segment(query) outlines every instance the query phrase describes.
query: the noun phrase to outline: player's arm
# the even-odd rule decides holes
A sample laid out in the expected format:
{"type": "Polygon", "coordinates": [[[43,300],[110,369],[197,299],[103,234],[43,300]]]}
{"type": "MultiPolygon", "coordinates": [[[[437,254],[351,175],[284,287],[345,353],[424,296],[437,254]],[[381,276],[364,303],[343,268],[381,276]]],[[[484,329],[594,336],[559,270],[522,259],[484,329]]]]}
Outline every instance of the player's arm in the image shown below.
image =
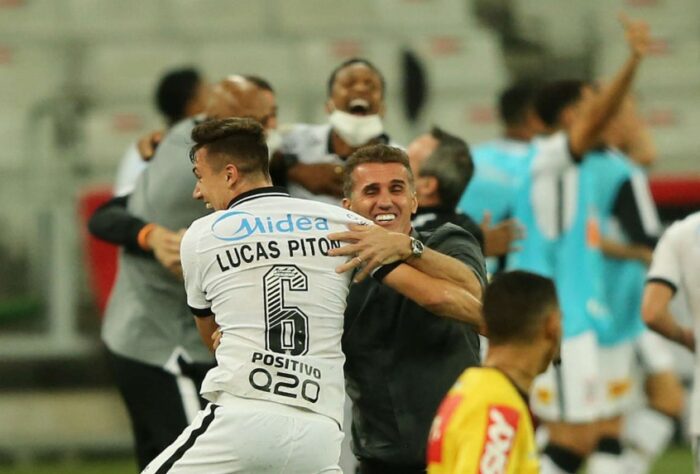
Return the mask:
{"type": "Polygon", "coordinates": [[[452,246],[463,248],[464,252],[459,253],[461,258],[470,263],[470,265],[426,246],[421,257],[413,256],[411,237],[405,234],[389,232],[378,226],[350,225],[350,231],[328,235],[330,239],[352,243],[330,251],[332,255],[356,256],[337,268],[338,272],[352,271],[359,267],[365,265],[359,272],[356,281],[373,272],[375,277],[398,292],[432,313],[466,322],[475,326],[482,332],[484,324],[481,312],[482,277],[478,276],[474,268],[484,267],[479,261],[478,245],[471,236],[471,242],[462,237],[470,235],[455,227],[455,232],[460,234],[453,237],[456,241],[452,246]]]}
{"type": "Polygon", "coordinates": [[[652,254],[652,248],[645,245],[629,244],[621,243],[611,239],[603,238],[601,241],[601,251],[607,256],[613,258],[627,260],[639,260],[647,265],[651,262],[652,254]]]}
{"type": "MultiPolygon", "coordinates": [[[[427,276],[444,281],[465,289],[475,296],[480,299],[483,283],[477,276],[472,267],[453,257],[449,256],[425,246],[423,253],[420,257],[414,257],[412,250],[412,237],[406,234],[387,231],[380,226],[351,224],[348,232],[342,232],[329,235],[330,240],[341,240],[350,244],[329,251],[331,255],[356,256],[338,268],[338,272],[350,271],[359,268],[354,280],[360,281],[371,274],[381,266],[398,262],[402,262],[414,268],[427,276]]],[[[471,235],[471,242],[467,244],[478,250],[478,245],[471,235]]],[[[474,264],[478,266],[477,257],[473,258],[474,264]]]]}
{"type": "Polygon", "coordinates": [[[216,347],[220,344],[220,339],[221,335],[218,324],[215,321],[213,314],[208,316],[195,316],[194,320],[202,341],[206,347],[208,347],[211,352],[215,352],[216,347]]]}
{"type": "Polygon", "coordinates": [[[691,329],[680,326],[668,307],[681,279],[680,266],[682,256],[679,253],[679,246],[676,235],[679,228],[675,225],[668,229],[660,241],[654,253],[652,262],[642,300],[642,316],[646,324],[653,330],[665,337],[684,346],[693,352],[695,347],[695,340],[691,329]]]}
{"type": "Polygon", "coordinates": [[[472,325],[478,329],[479,333],[485,334],[485,325],[481,310],[482,306],[480,299],[481,291],[479,286],[478,297],[468,289],[455,284],[451,282],[430,276],[406,264],[400,264],[381,279],[382,283],[388,286],[433,314],[458,320],[472,325]]]}
{"type": "Polygon", "coordinates": [[[633,81],[637,69],[648,49],[650,40],[648,26],[645,22],[628,20],[625,16],[621,21],[625,29],[626,38],[630,49],[630,55],[622,67],[611,82],[594,98],[588,103],[584,102],[584,108],[581,113],[581,117],[573,124],[569,134],[569,144],[572,154],[576,157],[581,157],[589,150],[598,144],[603,131],[619,108],[633,81]]]}
{"type": "Polygon", "coordinates": [[[154,223],[148,223],[128,211],[127,207],[129,196],[116,197],[99,207],[93,214],[88,223],[88,227],[91,234],[100,239],[124,247],[130,252],[143,255],[153,255],[161,265],[176,276],[181,276],[180,253],[180,243],[184,229],[173,231],[154,223]]]}
{"type": "Polygon", "coordinates": [[[669,306],[671,300],[674,294],[674,290],[665,282],[651,280],[646,284],[644,292],[642,307],[642,313],[644,321],[648,327],[670,340],[684,346],[693,352],[695,349],[695,341],[693,332],[691,328],[684,327],[677,323],[676,319],[670,311],[669,306]]]}

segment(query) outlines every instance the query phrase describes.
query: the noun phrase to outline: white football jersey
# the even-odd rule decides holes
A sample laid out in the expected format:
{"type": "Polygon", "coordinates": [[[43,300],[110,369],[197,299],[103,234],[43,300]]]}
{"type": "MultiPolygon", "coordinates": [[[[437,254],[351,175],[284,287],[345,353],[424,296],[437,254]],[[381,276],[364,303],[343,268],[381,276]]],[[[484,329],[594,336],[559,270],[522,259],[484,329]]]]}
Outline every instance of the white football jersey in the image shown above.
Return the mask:
{"type": "MultiPolygon", "coordinates": [[[[696,212],[673,224],[667,229],[658,243],[654,251],[652,263],[648,273],[648,281],[666,284],[674,293],[679,290],[686,299],[688,308],[693,318],[695,340],[700,342],[700,212],[696,212]]],[[[696,436],[700,435],[700,386],[697,382],[700,378],[700,360],[696,350],[695,375],[696,382],[693,390],[691,408],[691,434],[696,436]]]]}
{"type": "Polygon", "coordinates": [[[194,222],[182,239],[181,257],[188,302],[194,313],[201,316],[213,314],[222,332],[221,344],[216,351],[217,366],[208,373],[202,385],[202,396],[213,401],[220,390],[241,397],[266,400],[307,409],[330,417],[341,424],[344,395],[343,356],[341,345],[344,313],[351,273],[337,274],[334,269],[348,258],[328,256],[328,250],[341,244],[328,240],[328,234],[347,230],[347,224],[371,222],[338,206],[290,197],[282,188],[268,187],[244,193],[234,199],[227,210],[215,212],[194,222]]]}

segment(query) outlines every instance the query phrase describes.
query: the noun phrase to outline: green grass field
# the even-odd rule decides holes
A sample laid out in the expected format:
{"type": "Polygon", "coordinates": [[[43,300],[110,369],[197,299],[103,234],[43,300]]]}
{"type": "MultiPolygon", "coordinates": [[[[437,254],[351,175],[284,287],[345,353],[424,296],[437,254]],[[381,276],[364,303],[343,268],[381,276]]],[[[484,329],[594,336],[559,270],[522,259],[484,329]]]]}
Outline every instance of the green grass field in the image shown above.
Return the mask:
{"type": "MultiPolygon", "coordinates": [[[[137,472],[135,462],[130,459],[119,459],[121,460],[97,461],[80,461],[74,460],[55,463],[41,463],[22,466],[0,466],[0,474],[133,474],[137,472]]],[[[652,474],[692,474],[691,453],[688,448],[675,447],[671,449],[661,458],[652,471],[652,474]]]]}

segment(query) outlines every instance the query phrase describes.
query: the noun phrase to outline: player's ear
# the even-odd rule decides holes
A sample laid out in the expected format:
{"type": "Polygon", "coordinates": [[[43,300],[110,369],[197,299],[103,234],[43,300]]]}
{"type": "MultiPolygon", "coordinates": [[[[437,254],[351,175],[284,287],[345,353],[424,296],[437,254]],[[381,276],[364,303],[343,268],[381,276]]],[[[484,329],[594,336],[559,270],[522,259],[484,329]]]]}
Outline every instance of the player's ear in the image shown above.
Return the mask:
{"type": "Polygon", "coordinates": [[[239,176],[239,173],[236,166],[230,163],[226,165],[224,170],[226,178],[227,184],[229,188],[233,187],[238,180],[239,176]]]}
{"type": "Polygon", "coordinates": [[[351,207],[351,201],[347,198],[343,198],[342,201],[342,205],[345,209],[352,210],[351,207]]]}

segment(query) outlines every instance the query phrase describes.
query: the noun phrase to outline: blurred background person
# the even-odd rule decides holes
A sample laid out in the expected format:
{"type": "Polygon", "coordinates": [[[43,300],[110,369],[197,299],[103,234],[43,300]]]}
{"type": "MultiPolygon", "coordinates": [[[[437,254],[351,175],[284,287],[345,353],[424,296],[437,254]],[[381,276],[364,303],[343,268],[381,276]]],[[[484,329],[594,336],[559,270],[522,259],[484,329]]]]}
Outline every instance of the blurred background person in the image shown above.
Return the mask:
{"type": "Polygon", "coordinates": [[[474,172],[474,166],[469,148],[464,140],[434,126],[431,132],[420,136],[411,142],[407,148],[412,170],[416,178],[416,195],[418,199],[418,210],[414,218],[413,223],[417,230],[433,230],[443,224],[449,222],[458,225],[471,233],[479,243],[486,257],[505,255],[510,249],[510,245],[518,237],[517,228],[513,220],[503,221],[492,228],[486,220],[480,225],[467,215],[457,211],[457,203],[464,190],[468,188],[474,172]]]}
{"type": "MultiPolygon", "coordinates": [[[[697,269],[700,264],[700,252],[698,238],[700,226],[700,213],[694,213],[683,220],[675,223],[664,233],[654,252],[651,267],[648,274],[642,302],[642,313],[645,322],[652,330],[695,353],[697,336],[699,330],[698,319],[700,312],[700,284],[697,269]],[[693,318],[693,324],[690,328],[678,323],[670,309],[670,304],[675,292],[685,293],[688,306],[693,318]]],[[[691,434],[693,438],[694,460],[694,469],[696,473],[700,472],[700,463],[698,454],[700,431],[700,416],[698,400],[698,366],[696,362],[695,383],[691,405],[691,434]]]]}
{"type": "MultiPolygon", "coordinates": [[[[98,237],[122,246],[116,283],[108,304],[102,330],[102,338],[108,350],[110,365],[131,419],[139,468],[143,468],[175,439],[194,417],[203,404],[199,392],[203,378],[214,363],[212,356],[202,343],[186,303],[180,260],[180,243],[183,232],[194,220],[211,212],[200,202],[191,198],[196,182],[189,160],[190,132],[203,117],[187,118],[175,125],[158,146],[149,165],[141,174],[132,193],[114,199],[96,211],[90,221],[91,232],[98,237]]],[[[246,116],[261,120],[268,115],[269,105],[263,97],[268,91],[240,76],[230,76],[214,86],[204,117],[219,118],[246,116]]]]}
{"type": "MultiPolygon", "coordinates": [[[[160,79],[155,94],[155,102],[158,110],[165,120],[166,130],[160,131],[148,138],[158,143],[168,129],[185,118],[194,116],[203,112],[208,102],[208,85],[199,71],[194,68],[188,67],[169,71],[160,79]]],[[[128,194],[133,190],[136,180],[147,164],[151,156],[142,157],[135,142],[128,148],[119,165],[114,186],[114,196],[122,196],[128,194]]]]}
{"type": "Polygon", "coordinates": [[[359,148],[371,143],[389,143],[390,139],[384,130],[383,117],[385,113],[386,82],[380,70],[371,62],[362,58],[351,58],[336,67],[328,78],[325,108],[328,115],[328,124],[318,125],[296,124],[283,134],[280,153],[273,157],[271,168],[272,177],[278,184],[287,186],[292,196],[339,204],[342,196],[343,165],[346,159],[359,148]]]}
{"type": "MultiPolygon", "coordinates": [[[[534,104],[537,88],[534,82],[527,81],[512,85],[500,93],[498,100],[498,116],[503,129],[501,138],[477,144],[471,147],[475,170],[473,179],[467,184],[456,208],[478,222],[495,223],[507,222],[511,228],[515,226],[516,222],[508,220],[512,217],[516,192],[526,159],[531,151],[530,141],[538,134],[544,132],[544,127],[534,108],[534,104]]],[[[487,257],[505,256],[510,250],[510,240],[503,239],[496,251],[487,250],[487,257]]],[[[489,272],[493,273],[504,267],[504,262],[491,257],[487,262],[489,272]]]]}
{"type": "Polygon", "coordinates": [[[617,112],[632,83],[637,69],[648,49],[649,39],[648,25],[644,22],[621,19],[629,49],[628,58],[608,86],[598,94],[580,80],[554,81],[540,89],[536,102],[537,113],[550,130],[550,135],[536,139],[519,191],[514,216],[525,225],[525,238],[518,242],[521,247],[509,261],[509,265],[551,277],[555,280],[563,315],[562,367],[552,367],[536,380],[533,392],[533,409],[547,424],[549,439],[543,453],[542,473],[576,472],[586,457],[594,451],[598,442],[597,422],[600,417],[601,387],[596,335],[597,326],[610,316],[604,300],[602,264],[598,218],[595,206],[593,180],[575,165],[588,157],[588,153],[600,144],[603,131],[617,112]]]}

